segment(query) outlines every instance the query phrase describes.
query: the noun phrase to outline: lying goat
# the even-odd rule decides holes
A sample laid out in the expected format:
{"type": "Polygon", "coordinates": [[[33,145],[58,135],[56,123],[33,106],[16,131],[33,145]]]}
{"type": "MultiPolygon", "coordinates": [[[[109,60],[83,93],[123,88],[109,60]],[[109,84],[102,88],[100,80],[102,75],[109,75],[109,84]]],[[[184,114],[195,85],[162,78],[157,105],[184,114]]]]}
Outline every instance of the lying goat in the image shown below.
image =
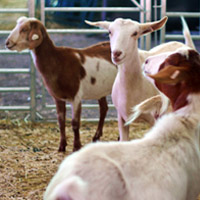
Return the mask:
{"type": "Polygon", "coordinates": [[[65,125],[66,111],[65,102],[70,101],[72,108],[72,126],[74,133],[74,150],[78,150],[81,146],[79,133],[81,109],[81,99],[97,99],[100,107],[100,119],[96,133],[92,140],[95,141],[101,137],[105,117],[108,109],[106,100],[106,96],[111,93],[113,83],[117,73],[117,69],[115,65],[113,65],[110,56],[110,47],[109,42],[100,43],[96,45],[83,49],[76,49],[65,47],[56,47],[51,40],[43,24],[35,18],[20,17],[17,22],[16,26],[10,34],[6,42],[6,47],[11,50],[21,51],[25,49],[30,49],[33,59],[35,65],[41,74],[45,85],[48,91],[55,100],[61,137],[59,151],[65,151],[66,142],[65,129],[65,125]]]}
{"type": "MultiPolygon", "coordinates": [[[[171,101],[173,112],[165,115],[158,120],[153,128],[148,132],[144,138],[127,142],[115,142],[91,144],[67,157],[60,166],[58,171],[50,182],[44,195],[44,200],[123,200],[185,200],[195,200],[200,192],[200,177],[199,173],[200,169],[199,133],[200,109],[200,56],[195,50],[181,49],[183,50],[168,54],[163,60],[158,73],[154,75],[150,75],[155,81],[156,85],[171,101]]],[[[144,69],[149,68],[149,63],[145,63],[144,69]]],[[[160,55],[155,58],[159,59],[160,55]]]]}

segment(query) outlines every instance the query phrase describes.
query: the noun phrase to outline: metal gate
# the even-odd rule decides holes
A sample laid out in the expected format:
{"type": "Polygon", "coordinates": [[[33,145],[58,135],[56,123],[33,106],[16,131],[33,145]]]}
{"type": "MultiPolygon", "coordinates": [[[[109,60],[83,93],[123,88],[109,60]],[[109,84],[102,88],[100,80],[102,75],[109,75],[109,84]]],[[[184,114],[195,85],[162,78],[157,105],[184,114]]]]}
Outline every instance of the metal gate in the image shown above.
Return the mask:
{"type": "MultiPolygon", "coordinates": [[[[0,93],[5,93],[10,92],[15,93],[20,92],[29,92],[30,96],[30,102],[28,106],[19,106],[13,105],[9,106],[5,105],[0,106],[0,113],[6,111],[27,112],[27,118],[30,118],[33,122],[36,118],[36,113],[35,94],[35,68],[33,64],[30,56],[29,57],[31,65],[26,68],[3,68],[5,67],[0,68],[0,76],[3,74],[28,74],[30,78],[30,82],[29,86],[19,87],[0,87],[0,93]]],[[[35,11],[34,0],[29,0],[27,8],[0,8],[0,13],[20,13],[24,15],[29,15],[27,16],[34,17],[35,15],[35,11]]],[[[0,51],[0,55],[11,55],[9,56],[18,55],[19,58],[20,56],[21,55],[30,55],[29,53],[28,51],[24,51],[23,53],[12,52],[7,50],[1,49],[0,51]]],[[[0,30],[0,36],[7,36],[10,32],[11,31],[0,30]]]]}

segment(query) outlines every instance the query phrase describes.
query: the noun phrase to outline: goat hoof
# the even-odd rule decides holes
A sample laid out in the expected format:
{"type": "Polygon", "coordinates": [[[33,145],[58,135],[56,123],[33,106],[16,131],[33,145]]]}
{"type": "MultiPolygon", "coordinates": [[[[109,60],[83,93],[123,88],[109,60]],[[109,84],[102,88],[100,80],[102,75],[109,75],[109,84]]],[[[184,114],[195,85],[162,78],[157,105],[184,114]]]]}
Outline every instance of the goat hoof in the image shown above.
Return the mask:
{"type": "Polygon", "coordinates": [[[95,142],[99,140],[99,138],[95,137],[94,136],[92,141],[95,142]]]}
{"type": "Polygon", "coordinates": [[[93,142],[95,142],[99,141],[101,136],[102,136],[102,132],[98,132],[94,135],[93,140],[93,142]]]}
{"type": "Polygon", "coordinates": [[[80,142],[76,143],[75,143],[73,148],[73,152],[78,151],[82,146],[80,142]]]}
{"type": "Polygon", "coordinates": [[[66,141],[61,141],[58,151],[61,152],[65,152],[65,150],[67,145],[66,141]]]}
{"type": "Polygon", "coordinates": [[[73,149],[73,153],[74,152],[78,151],[81,147],[82,146],[78,147],[74,147],[73,149]]]}
{"type": "Polygon", "coordinates": [[[66,145],[64,146],[60,146],[58,150],[60,152],[65,152],[65,149],[66,145]]]}

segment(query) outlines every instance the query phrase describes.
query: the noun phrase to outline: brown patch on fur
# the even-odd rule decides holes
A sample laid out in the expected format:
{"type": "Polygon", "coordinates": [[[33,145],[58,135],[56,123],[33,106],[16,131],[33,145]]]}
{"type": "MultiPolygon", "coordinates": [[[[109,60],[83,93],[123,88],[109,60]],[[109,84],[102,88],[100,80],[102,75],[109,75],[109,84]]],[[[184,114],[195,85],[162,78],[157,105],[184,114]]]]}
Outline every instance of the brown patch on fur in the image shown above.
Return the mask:
{"type": "Polygon", "coordinates": [[[80,71],[80,78],[82,79],[86,76],[86,72],[84,68],[81,66],[80,71]]]}
{"type": "Polygon", "coordinates": [[[96,82],[96,79],[93,77],[91,77],[91,83],[93,86],[96,82]]]}
{"type": "Polygon", "coordinates": [[[111,63],[112,63],[111,57],[110,42],[101,42],[99,43],[94,45],[87,48],[85,48],[81,50],[86,56],[95,57],[103,58],[104,59],[111,63]]]}

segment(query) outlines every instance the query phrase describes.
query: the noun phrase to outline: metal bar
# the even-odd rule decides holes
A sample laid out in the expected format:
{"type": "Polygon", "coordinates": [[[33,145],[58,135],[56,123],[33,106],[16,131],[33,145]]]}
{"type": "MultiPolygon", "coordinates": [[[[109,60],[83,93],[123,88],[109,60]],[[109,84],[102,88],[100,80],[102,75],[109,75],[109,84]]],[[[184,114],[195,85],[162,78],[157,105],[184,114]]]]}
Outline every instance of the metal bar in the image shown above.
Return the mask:
{"type": "MultiPolygon", "coordinates": [[[[167,6],[166,1],[167,0],[162,0],[161,3],[162,3],[161,10],[161,17],[163,17],[167,15],[166,12],[167,7],[165,6],[167,6]]],[[[161,29],[160,34],[160,43],[164,43],[165,42],[165,38],[166,28],[165,26],[161,29]]]]}
{"type": "MultiPolygon", "coordinates": [[[[145,44],[144,40],[145,42],[145,37],[143,36],[141,36],[139,41],[140,43],[140,47],[141,49],[145,49],[145,44]]],[[[140,11],[140,22],[143,23],[147,20],[145,20],[146,16],[146,13],[142,11],[141,13],[140,11]]],[[[145,2],[144,1],[146,0],[140,0],[140,4],[145,10],[145,2]]]]}
{"type": "Polygon", "coordinates": [[[29,11],[29,9],[27,8],[0,8],[0,13],[28,13],[29,11]]]}
{"type": "Polygon", "coordinates": [[[0,111],[29,111],[30,110],[30,106],[0,106],[0,111]]]}
{"type": "MultiPolygon", "coordinates": [[[[50,33],[62,33],[60,34],[67,33],[78,33],[82,34],[83,32],[83,34],[92,33],[105,33],[109,32],[107,30],[97,29],[47,29],[47,32],[50,33]]],[[[0,30],[0,34],[3,35],[9,35],[11,31],[8,31],[0,30]]],[[[8,50],[0,50],[0,53],[3,53],[3,51],[7,52],[6,53],[11,51],[8,50]]],[[[27,50],[26,52],[28,52],[27,50]]]]}
{"type": "Polygon", "coordinates": [[[169,17],[181,17],[179,16],[188,17],[200,17],[200,12],[166,12],[166,15],[169,17]]]}
{"type": "MultiPolygon", "coordinates": [[[[81,118],[81,122],[84,122],[97,123],[99,122],[99,118],[81,118]]],[[[106,117],[105,122],[108,122],[117,121],[117,118],[107,118],[106,117]]],[[[47,118],[45,119],[49,122],[52,122],[57,123],[57,118],[51,119],[47,118]]],[[[67,121],[69,120],[68,118],[67,121]]]]}
{"type": "MultiPolygon", "coordinates": [[[[99,105],[97,104],[82,104],[82,109],[95,109],[99,108],[99,105]]],[[[55,109],[56,107],[56,105],[52,104],[54,105],[47,104],[44,106],[48,109],[55,109]]],[[[108,104],[108,107],[112,109],[115,109],[115,106],[112,104],[108,104]]],[[[68,108],[71,108],[71,105],[67,104],[66,107],[66,108],[70,109],[68,108]]]]}
{"type": "Polygon", "coordinates": [[[133,4],[134,4],[139,8],[140,8],[141,11],[144,11],[144,7],[141,5],[135,0],[131,0],[133,4]]]}
{"type": "Polygon", "coordinates": [[[30,87],[0,87],[0,92],[29,92],[30,91],[30,87]]]}
{"type": "Polygon", "coordinates": [[[139,8],[133,7],[46,7],[45,6],[44,11],[48,12],[52,11],[67,12],[84,12],[88,11],[93,12],[104,12],[102,11],[109,12],[139,12],[140,10],[139,8]]]}
{"type": "MultiPolygon", "coordinates": [[[[170,40],[173,39],[183,39],[184,41],[184,36],[179,34],[167,34],[166,33],[165,38],[170,40]]],[[[196,40],[200,40],[200,35],[191,35],[192,39],[196,40]]]]}
{"type": "Polygon", "coordinates": [[[32,57],[30,56],[31,61],[30,72],[30,108],[31,106],[30,115],[31,121],[34,122],[36,121],[36,84],[35,86],[36,82],[36,71],[35,67],[33,63],[32,57]]]}
{"type": "Polygon", "coordinates": [[[44,25],[45,25],[45,0],[40,0],[41,5],[40,12],[41,20],[44,25]]]}
{"type": "MultiPolygon", "coordinates": [[[[159,6],[157,4],[157,0],[154,0],[154,6],[153,4],[154,12],[154,20],[157,21],[158,19],[158,14],[157,10],[159,6]]],[[[154,34],[154,46],[157,46],[158,44],[158,34],[157,30],[154,34]]]]}
{"type": "Polygon", "coordinates": [[[35,0],[29,0],[28,2],[28,6],[29,10],[28,8],[29,12],[29,17],[34,17],[35,15],[35,0]]]}
{"type": "Polygon", "coordinates": [[[29,54],[29,53],[28,49],[27,51],[23,51],[19,53],[20,52],[15,51],[5,50],[0,50],[0,54],[13,54],[17,55],[24,54],[29,54]]]}
{"type": "Polygon", "coordinates": [[[0,30],[0,34],[3,35],[9,35],[11,31],[7,30],[0,30]]]}
{"type": "MultiPolygon", "coordinates": [[[[90,118],[84,119],[86,118],[81,118],[81,122],[88,122],[95,123],[99,122],[99,118],[90,118]]],[[[117,121],[117,118],[108,118],[110,119],[105,119],[105,122],[117,121]]]]}
{"type": "Polygon", "coordinates": [[[107,30],[99,29],[48,29],[47,32],[52,34],[53,33],[71,33],[86,34],[93,33],[97,33],[102,34],[100,33],[105,33],[109,32],[107,30]]]}
{"type": "Polygon", "coordinates": [[[30,73],[30,69],[24,68],[0,68],[0,73],[4,73],[9,74],[7,73],[11,74],[13,73],[16,74],[16,73],[25,74],[30,73]]]}
{"type": "MultiPolygon", "coordinates": [[[[151,5],[151,0],[148,0],[146,3],[146,22],[150,22],[151,20],[151,9],[152,3],[151,5]]],[[[147,36],[146,34],[146,50],[150,50],[151,48],[151,44],[152,34],[148,34],[147,36]]]]}

